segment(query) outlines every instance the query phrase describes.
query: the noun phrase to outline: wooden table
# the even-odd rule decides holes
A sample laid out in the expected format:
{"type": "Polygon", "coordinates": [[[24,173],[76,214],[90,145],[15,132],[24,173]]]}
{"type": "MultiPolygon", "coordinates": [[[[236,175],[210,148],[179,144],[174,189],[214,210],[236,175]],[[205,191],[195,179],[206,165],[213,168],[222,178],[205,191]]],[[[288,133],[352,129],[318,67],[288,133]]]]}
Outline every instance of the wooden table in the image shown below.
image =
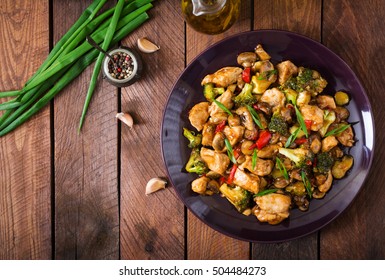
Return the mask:
{"type": "MultiPolygon", "coordinates": [[[[160,52],[143,55],[146,71],[143,79],[132,86],[119,90],[100,79],[89,110],[83,130],[78,135],[77,127],[93,67],[85,71],[46,107],[19,128],[0,139],[0,259],[8,259],[385,259],[385,172],[383,172],[385,151],[381,145],[385,138],[384,93],[385,31],[383,21],[385,17],[385,2],[381,0],[366,1],[360,0],[305,0],[243,1],[240,19],[230,30],[220,35],[210,36],[197,33],[185,25],[180,9],[180,0],[158,0],[150,12],[151,20],[122,41],[122,45],[135,46],[138,37],[147,37],[161,46],[160,52]],[[184,67],[205,48],[230,35],[244,31],[270,28],[294,31],[321,42],[343,58],[356,73],[366,90],[371,102],[376,125],[376,146],[374,162],[365,185],[352,205],[332,223],[318,232],[293,241],[276,244],[252,244],[227,237],[209,228],[187,210],[177,196],[172,186],[149,196],[145,196],[145,185],[150,178],[166,176],[160,149],[160,128],[163,110],[170,90],[184,67]],[[136,126],[131,130],[116,121],[115,114],[120,111],[132,113],[136,126]]],[[[52,46],[74,22],[91,1],[87,0],[5,0],[0,2],[0,91],[20,88],[44,60],[52,46]]]]}

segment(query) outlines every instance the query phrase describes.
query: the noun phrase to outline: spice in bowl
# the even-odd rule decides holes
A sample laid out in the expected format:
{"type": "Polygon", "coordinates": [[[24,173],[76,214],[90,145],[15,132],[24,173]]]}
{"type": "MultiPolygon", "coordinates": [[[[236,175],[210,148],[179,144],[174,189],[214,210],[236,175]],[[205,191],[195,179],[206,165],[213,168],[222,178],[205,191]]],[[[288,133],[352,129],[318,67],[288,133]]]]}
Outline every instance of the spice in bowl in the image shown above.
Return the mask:
{"type": "Polygon", "coordinates": [[[105,78],[112,84],[116,86],[121,87],[127,86],[132,84],[139,79],[141,74],[142,68],[142,62],[140,57],[138,53],[131,49],[125,47],[121,47],[108,52],[113,59],[106,56],[103,65],[103,70],[105,78]]]}

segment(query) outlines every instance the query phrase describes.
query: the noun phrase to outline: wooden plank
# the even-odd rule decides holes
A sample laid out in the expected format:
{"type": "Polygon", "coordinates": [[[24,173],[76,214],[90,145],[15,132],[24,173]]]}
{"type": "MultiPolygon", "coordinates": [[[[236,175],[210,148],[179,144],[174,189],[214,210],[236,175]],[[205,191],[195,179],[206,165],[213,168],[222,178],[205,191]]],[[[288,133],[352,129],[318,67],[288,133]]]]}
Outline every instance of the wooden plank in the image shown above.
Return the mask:
{"type": "MultiPolygon", "coordinates": [[[[301,1],[297,0],[286,1],[282,0],[275,0],[268,3],[267,5],[265,1],[255,1],[254,8],[254,29],[281,29],[299,33],[319,41],[321,40],[321,9],[322,1],[318,0],[301,1]]],[[[253,244],[252,255],[253,259],[316,259],[318,248],[318,233],[313,233],[307,237],[287,242],[275,244],[253,244]]]]}
{"type": "MultiPolygon", "coordinates": [[[[51,259],[51,218],[50,197],[51,193],[50,180],[50,109],[47,107],[16,130],[1,138],[0,139],[0,222],[1,226],[0,235],[0,259],[51,259]]],[[[0,59],[1,63],[0,72],[1,81],[0,86],[0,91],[15,89],[20,89],[31,75],[36,71],[49,52],[49,19],[48,1],[15,1],[7,0],[0,3],[0,59]]]]}
{"type": "Polygon", "coordinates": [[[384,2],[379,0],[368,2],[350,0],[346,1],[324,1],[324,21],[323,36],[325,45],[337,53],[352,68],[365,88],[371,102],[376,128],[376,146],[373,166],[361,191],[348,209],[330,225],[321,231],[320,242],[320,258],[325,259],[385,259],[384,233],[385,229],[384,214],[385,216],[383,189],[385,178],[385,174],[382,169],[384,165],[385,151],[381,146],[385,138],[385,120],[383,112],[383,103],[379,100],[384,100],[383,91],[383,86],[385,82],[382,67],[385,60],[385,33],[382,20],[385,16],[385,9],[384,2]]]}
{"type": "Polygon", "coordinates": [[[136,42],[138,38],[146,37],[160,46],[160,50],[151,54],[141,54],[145,67],[144,75],[140,81],[126,88],[122,88],[121,99],[121,111],[131,113],[135,122],[134,127],[130,130],[123,124],[121,128],[121,254],[122,259],[184,259],[184,209],[173,188],[169,186],[164,190],[145,196],[145,186],[152,177],[166,177],[166,172],[162,160],[160,144],[160,129],[163,113],[168,95],[173,85],[183,68],[184,35],[183,28],[183,22],[178,5],[172,0],[154,1],[154,8],[150,10],[150,20],[128,36],[121,44],[137,49],[136,42]]]}
{"type": "Polygon", "coordinates": [[[321,40],[321,16],[322,0],[309,0],[305,1],[301,0],[273,0],[268,2],[264,1],[254,1],[254,29],[281,29],[299,33],[319,41],[321,40]]]}
{"type": "MultiPolygon", "coordinates": [[[[117,176],[118,172],[117,147],[117,127],[115,116],[117,109],[117,89],[100,78],[92,99],[82,131],[79,135],[77,130],[84,102],[93,68],[93,64],[57,96],[54,101],[54,122],[55,136],[54,156],[55,162],[55,259],[119,259],[119,202],[117,176]]],[[[53,2],[53,20],[54,42],[58,40],[78,18],[81,13],[92,1],[57,0],[53,2]]]]}
{"type": "MultiPolygon", "coordinates": [[[[250,248],[249,243],[228,237],[214,230],[203,223],[193,214],[188,210],[187,225],[187,238],[187,259],[248,259],[250,254],[250,248]]],[[[191,27],[187,26],[186,35],[186,62],[188,63],[209,46],[233,34],[250,30],[251,18],[251,1],[244,1],[241,8],[239,20],[227,31],[218,35],[207,35],[196,32],[191,27]]]]}

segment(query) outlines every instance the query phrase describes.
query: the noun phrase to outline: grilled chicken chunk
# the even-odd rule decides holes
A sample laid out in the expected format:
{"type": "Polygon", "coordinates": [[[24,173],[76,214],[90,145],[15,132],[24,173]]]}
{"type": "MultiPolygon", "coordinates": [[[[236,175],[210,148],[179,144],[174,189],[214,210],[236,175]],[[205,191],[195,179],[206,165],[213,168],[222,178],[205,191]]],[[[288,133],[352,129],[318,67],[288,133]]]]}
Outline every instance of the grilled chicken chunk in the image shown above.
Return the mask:
{"type": "Polygon", "coordinates": [[[195,127],[198,131],[201,131],[209,116],[209,110],[208,112],[209,107],[209,103],[207,102],[201,102],[192,107],[192,108],[189,112],[189,118],[191,125],[195,127]]]}
{"type": "Polygon", "coordinates": [[[324,114],[323,110],[318,107],[319,106],[309,105],[305,105],[300,108],[300,111],[305,121],[308,120],[312,121],[311,128],[312,131],[317,131],[322,128],[324,119],[323,118],[324,114]]]}
{"type": "Polygon", "coordinates": [[[236,83],[243,70],[239,67],[224,67],[212,74],[209,74],[205,76],[201,83],[203,85],[207,84],[208,83],[213,83],[218,87],[226,87],[232,84],[236,83]]]}
{"type": "Polygon", "coordinates": [[[285,84],[288,79],[298,73],[298,67],[294,65],[291,61],[287,60],[276,65],[276,67],[278,71],[278,83],[281,85],[285,84]]]}
{"type": "Polygon", "coordinates": [[[226,154],[218,152],[215,151],[207,148],[202,147],[200,153],[201,159],[205,162],[209,169],[219,174],[224,175],[225,172],[230,162],[230,160],[226,154]]]}
{"type": "Polygon", "coordinates": [[[270,224],[277,224],[288,217],[289,217],[289,211],[291,200],[289,196],[281,194],[272,193],[254,198],[257,205],[254,209],[254,214],[260,222],[267,222],[270,224]]]}
{"type": "Polygon", "coordinates": [[[260,99],[261,102],[265,102],[271,106],[273,110],[273,112],[280,108],[284,107],[286,99],[285,95],[277,88],[271,88],[273,89],[269,89],[264,92],[260,99]]]}
{"type": "MultiPolygon", "coordinates": [[[[214,102],[209,106],[208,111],[210,115],[210,122],[213,123],[217,124],[224,120],[227,120],[228,116],[228,114],[221,109],[221,108],[214,102]]],[[[216,100],[223,104],[226,108],[230,110],[233,107],[234,103],[232,100],[233,95],[231,91],[230,90],[226,90],[223,94],[219,96],[216,100]]]]}
{"type": "Polygon", "coordinates": [[[252,174],[247,173],[238,168],[235,173],[233,183],[253,193],[258,193],[260,184],[260,179],[259,177],[252,174]]]}
{"type": "Polygon", "coordinates": [[[252,173],[259,176],[264,176],[269,175],[272,171],[274,164],[272,160],[266,160],[259,158],[256,162],[255,168],[253,170],[252,161],[252,157],[250,156],[245,156],[246,159],[240,166],[241,169],[246,169],[250,171],[252,173]]]}

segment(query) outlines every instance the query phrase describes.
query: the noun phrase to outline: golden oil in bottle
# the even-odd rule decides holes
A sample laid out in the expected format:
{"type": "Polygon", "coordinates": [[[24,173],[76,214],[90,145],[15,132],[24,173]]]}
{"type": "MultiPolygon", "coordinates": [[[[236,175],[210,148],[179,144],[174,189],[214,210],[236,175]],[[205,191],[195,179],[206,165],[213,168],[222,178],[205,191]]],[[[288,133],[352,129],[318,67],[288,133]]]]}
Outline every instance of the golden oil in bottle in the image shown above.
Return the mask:
{"type": "Polygon", "coordinates": [[[196,31],[208,34],[219,34],[229,29],[239,17],[240,3],[241,0],[182,0],[181,7],[182,5],[182,12],[187,23],[196,31]]]}

